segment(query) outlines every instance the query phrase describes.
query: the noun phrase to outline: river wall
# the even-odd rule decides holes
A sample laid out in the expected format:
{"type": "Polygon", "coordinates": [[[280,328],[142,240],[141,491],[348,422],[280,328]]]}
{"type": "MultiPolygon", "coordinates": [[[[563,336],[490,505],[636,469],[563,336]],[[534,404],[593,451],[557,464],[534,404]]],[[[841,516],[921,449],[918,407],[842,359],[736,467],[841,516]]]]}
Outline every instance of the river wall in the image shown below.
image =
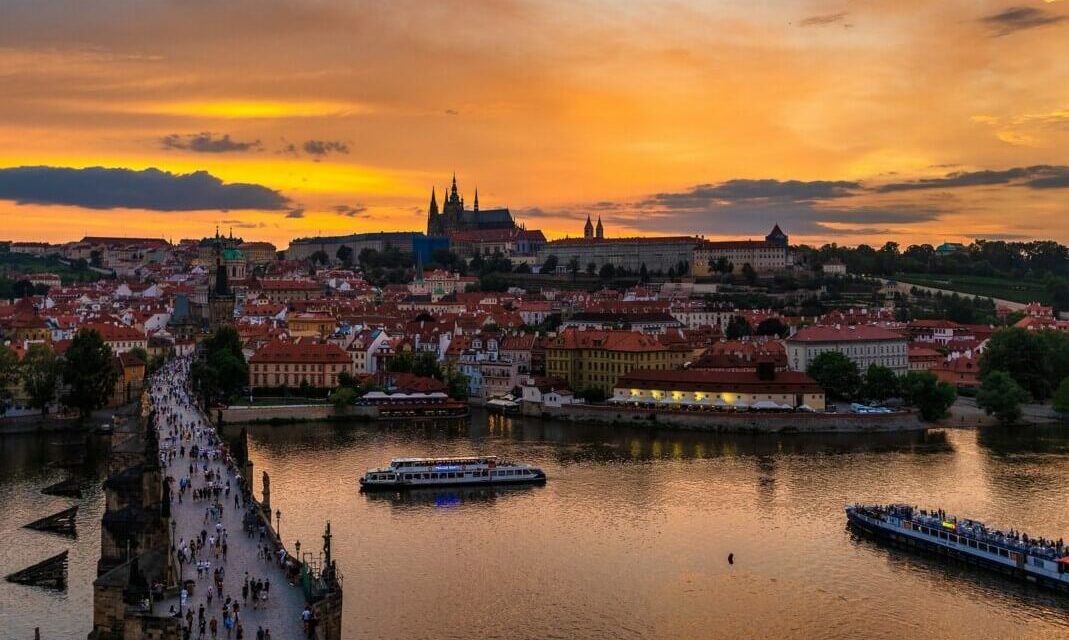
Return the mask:
{"type": "Polygon", "coordinates": [[[340,414],[332,404],[295,404],[293,405],[265,406],[232,406],[216,410],[213,416],[215,422],[221,421],[225,424],[237,424],[271,422],[290,422],[321,421],[338,419],[353,420],[373,419],[378,417],[378,409],[372,406],[353,406],[347,408],[340,414]]]}
{"type": "Polygon", "coordinates": [[[923,430],[928,428],[913,411],[890,414],[867,414],[809,413],[705,412],[671,411],[660,409],[623,408],[603,405],[567,405],[559,407],[546,407],[524,403],[523,414],[570,421],[635,426],[647,425],[658,428],[668,427],[689,430],[729,432],[803,433],[854,432],[873,432],[923,430]]]}

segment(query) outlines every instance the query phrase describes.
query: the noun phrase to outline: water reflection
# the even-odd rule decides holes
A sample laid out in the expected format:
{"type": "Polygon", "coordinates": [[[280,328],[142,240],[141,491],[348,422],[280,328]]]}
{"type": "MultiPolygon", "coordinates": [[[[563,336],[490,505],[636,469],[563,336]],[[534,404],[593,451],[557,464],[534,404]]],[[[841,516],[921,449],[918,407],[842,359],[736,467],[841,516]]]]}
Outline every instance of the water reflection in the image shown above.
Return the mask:
{"type": "Polygon", "coordinates": [[[519,499],[542,488],[530,485],[465,487],[420,488],[414,488],[403,490],[382,490],[366,491],[362,494],[369,503],[384,504],[404,510],[416,507],[420,508],[429,507],[444,508],[478,504],[491,504],[500,500],[519,499]]]}
{"type": "Polygon", "coordinates": [[[43,638],[84,638],[92,624],[92,583],[95,578],[100,542],[100,520],[105,503],[101,483],[105,471],[108,437],[77,432],[59,433],[46,432],[0,435],[0,540],[0,577],[68,549],[68,590],[56,592],[0,581],[0,636],[7,638],[31,638],[35,627],[41,628],[43,638]],[[79,508],[76,520],[77,536],[73,539],[23,528],[25,524],[74,506],[79,508]],[[74,479],[83,492],[80,498],[46,495],[41,489],[69,478],[74,479]]]}
{"type": "Polygon", "coordinates": [[[346,638],[464,638],[469,637],[686,638],[903,638],[935,633],[941,638],[1057,638],[1069,628],[1069,614],[1058,597],[985,574],[940,563],[852,538],[845,528],[842,505],[855,501],[908,501],[1055,537],[1069,530],[1069,512],[1062,504],[1069,491],[1069,433],[1046,432],[1023,443],[1001,441],[1005,434],[952,429],[902,433],[794,435],[724,434],[562,423],[519,417],[490,416],[476,412],[468,425],[433,426],[404,424],[258,426],[250,429],[250,449],[258,467],[272,473],[272,502],[281,507],[289,536],[314,540],[329,517],[339,532],[337,554],[347,580],[346,638]],[[358,495],[356,477],[396,457],[468,454],[486,454],[539,465],[550,477],[545,487],[444,489],[358,495]]]}

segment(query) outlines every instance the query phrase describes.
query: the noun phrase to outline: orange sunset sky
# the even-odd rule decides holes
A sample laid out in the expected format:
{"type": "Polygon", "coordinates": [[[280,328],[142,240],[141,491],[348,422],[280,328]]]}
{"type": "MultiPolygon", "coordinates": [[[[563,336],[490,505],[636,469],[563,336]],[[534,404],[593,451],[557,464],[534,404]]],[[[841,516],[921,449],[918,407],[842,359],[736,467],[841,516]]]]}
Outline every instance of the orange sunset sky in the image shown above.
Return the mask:
{"type": "Polygon", "coordinates": [[[856,243],[965,241],[976,238],[1069,240],[1069,2],[1034,0],[758,0],[650,2],[255,0],[128,1],[110,0],[3,0],[0,20],[0,239],[62,241],[93,235],[198,237],[222,230],[285,247],[292,237],[389,229],[423,230],[430,187],[445,188],[453,172],[469,203],[477,186],[482,207],[509,206],[518,220],[552,238],[579,234],[587,214],[601,215],[609,235],[703,234],[710,238],[757,237],[778,221],[795,241],[856,243]]]}

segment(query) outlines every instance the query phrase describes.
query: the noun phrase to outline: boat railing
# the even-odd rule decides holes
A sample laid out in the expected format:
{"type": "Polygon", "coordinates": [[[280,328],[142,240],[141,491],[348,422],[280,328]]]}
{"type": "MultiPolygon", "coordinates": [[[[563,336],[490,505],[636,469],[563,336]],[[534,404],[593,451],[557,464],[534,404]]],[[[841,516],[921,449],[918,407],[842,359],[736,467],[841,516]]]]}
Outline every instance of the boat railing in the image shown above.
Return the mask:
{"type": "Polygon", "coordinates": [[[921,510],[905,505],[854,505],[864,515],[883,520],[888,515],[906,519],[921,525],[941,530],[953,531],[957,535],[1006,548],[1006,549],[1036,557],[1052,560],[1057,560],[1065,556],[1069,551],[1062,540],[1054,541],[1043,538],[1030,538],[1026,535],[1015,531],[1005,532],[987,529],[982,523],[967,519],[947,515],[940,511],[921,510]]]}

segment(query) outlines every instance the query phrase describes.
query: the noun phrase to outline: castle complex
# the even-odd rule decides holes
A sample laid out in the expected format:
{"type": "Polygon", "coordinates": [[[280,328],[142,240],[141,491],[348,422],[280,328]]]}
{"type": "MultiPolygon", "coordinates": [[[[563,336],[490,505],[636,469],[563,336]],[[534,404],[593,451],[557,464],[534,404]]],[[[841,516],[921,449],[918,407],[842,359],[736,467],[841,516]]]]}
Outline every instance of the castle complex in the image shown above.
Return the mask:
{"type": "Polygon", "coordinates": [[[428,211],[427,228],[427,236],[443,237],[459,231],[475,231],[505,229],[512,230],[518,228],[508,208],[489,209],[480,211],[477,188],[474,197],[473,208],[469,210],[465,209],[464,199],[459,195],[455,176],[454,174],[450,190],[439,211],[435,191],[433,187],[428,211]]]}

